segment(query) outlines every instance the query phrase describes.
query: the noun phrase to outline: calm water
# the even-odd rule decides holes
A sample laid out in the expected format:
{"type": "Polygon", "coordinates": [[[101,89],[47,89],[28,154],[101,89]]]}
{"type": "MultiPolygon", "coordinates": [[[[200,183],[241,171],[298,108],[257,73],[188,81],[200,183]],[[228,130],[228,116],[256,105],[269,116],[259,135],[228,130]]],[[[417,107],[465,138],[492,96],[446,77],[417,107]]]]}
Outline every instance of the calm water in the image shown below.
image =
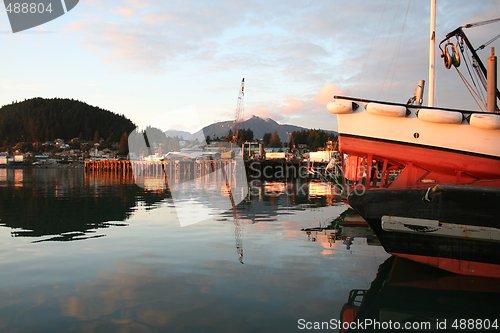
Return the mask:
{"type": "MultiPolygon", "coordinates": [[[[383,278],[384,268],[392,263],[380,246],[370,245],[362,238],[355,238],[349,250],[342,241],[332,242],[321,235],[306,235],[301,228],[325,226],[347,208],[332,195],[332,190],[327,184],[253,183],[248,200],[238,206],[244,257],[241,265],[235,246],[237,240],[232,212],[212,210],[204,222],[185,227],[180,227],[172,200],[164,191],[140,189],[129,179],[106,176],[85,176],[81,170],[62,169],[0,170],[0,332],[298,332],[297,321],[302,318],[308,321],[326,321],[338,317],[351,289],[368,289],[383,278]]],[[[472,299],[467,295],[468,306],[472,299]]]]}

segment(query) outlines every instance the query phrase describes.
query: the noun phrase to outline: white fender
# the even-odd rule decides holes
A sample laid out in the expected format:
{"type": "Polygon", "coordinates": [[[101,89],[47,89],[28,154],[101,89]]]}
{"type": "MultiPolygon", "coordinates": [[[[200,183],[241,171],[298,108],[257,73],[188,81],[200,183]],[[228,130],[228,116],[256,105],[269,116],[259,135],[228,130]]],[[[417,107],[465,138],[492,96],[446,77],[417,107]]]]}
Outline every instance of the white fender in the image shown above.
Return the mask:
{"type": "Polygon", "coordinates": [[[329,113],[334,114],[346,114],[354,112],[353,103],[352,101],[344,100],[335,100],[333,101],[329,101],[327,105],[327,109],[329,113]]]}
{"type": "Polygon", "coordinates": [[[451,124],[461,124],[463,120],[463,116],[462,113],[453,111],[448,111],[436,109],[420,109],[418,113],[418,119],[428,122],[436,123],[451,124]]]}
{"type": "Polygon", "coordinates": [[[366,110],[370,113],[376,115],[395,117],[405,117],[407,109],[403,106],[390,105],[370,102],[372,103],[367,103],[366,110]]]}
{"type": "Polygon", "coordinates": [[[470,125],[476,127],[485,129],[496,130],[500,129],[500,115],[496,114],[472,114],[470,118],[470,125]]]}

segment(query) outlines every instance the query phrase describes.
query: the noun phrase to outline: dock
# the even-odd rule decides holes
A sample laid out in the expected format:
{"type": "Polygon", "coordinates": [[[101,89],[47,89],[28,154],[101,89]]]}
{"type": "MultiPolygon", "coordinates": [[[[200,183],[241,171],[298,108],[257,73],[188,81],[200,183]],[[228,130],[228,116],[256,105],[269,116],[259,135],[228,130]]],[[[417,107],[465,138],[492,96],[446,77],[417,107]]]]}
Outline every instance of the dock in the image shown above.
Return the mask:
{"type": "MultiPolygon", "coordinates": [[[[233,176],[236,172],[237,164],[236,160],[231,159],[181,160],[161,160],[155,161],[133,160],[115,160],[108,159],[104,160],[84,160],[84,169],[86,173],[106,173],[127,175],[130,174],[150,177],[191,178],[201,177],[223,169],[225,169],[229,176],[233,176]]],[[[306,161],[290,160],[247,160],[245,163],[246,174],[249,179],[270,179],[277,180],[296,179],[300,178],[307,179],[318,177],[317,168],[324,168],[326,164],[316,163],[312,165],[306,161]]]]}
{"type": "Polygon", "coordinates": [[[84,163],[84,171],[87,173],[106,173],[127,175],[132,174],[136,176],[152,177],[187,178],[203,176],[214,172],[220,170],[224,167],[231,176],[236,166],[236,162],[233,160],[167,160],[152,161],[132,160],[86,160],[84,163]]]}

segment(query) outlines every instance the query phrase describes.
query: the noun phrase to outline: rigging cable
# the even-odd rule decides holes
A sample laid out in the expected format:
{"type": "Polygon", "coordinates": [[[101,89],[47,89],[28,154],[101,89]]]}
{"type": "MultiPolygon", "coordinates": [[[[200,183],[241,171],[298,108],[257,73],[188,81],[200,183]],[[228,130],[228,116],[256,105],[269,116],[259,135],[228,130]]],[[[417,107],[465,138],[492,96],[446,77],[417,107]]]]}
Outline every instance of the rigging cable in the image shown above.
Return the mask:
{"type": "Polygon", "coordinates": [[[479,70],[477,62],[473,57],[471,60],[471,56],[468,51],[467,54],[467,58],[470,62],[472,67],[473,67],[474,71],[471,72],[468,66],[467,67],[470,76],[475,88],[476,88],[476,93],[481,94],[482,98],[481,100],[484,104],[485,102],[485,97],[482,90],[476,85],[476,81],[480,82],[486,90],[486,81],[481,71],[479,70]],[[476,80],[474,78],[475,76],[476,80]]]}
{"type": "Polygon", "coordinates": [[[494,37],[477,48],[475,51],[481,50],[483,49],[490,44],[495,41],[499,38],[500,38],[500,34],[498,34],[498,35],[494,37]]]}
{"type": "MultiPolygon", "coordinates": [[[[381,14],[379,18],[378,19],[377,24],[375,30],[373,30],[375,37],[376,38],[371,38],[370,41],[369,45],[367,49],[367,54],[377,54],[375,49],[374,47],[374,43],[379,41],[381,33],[380,34],[380,29],[382,21],[387,21],[384,18],[389,0],[386,0],[383,4],[383,6],[380,12],[381,14]]],[[[363,61],[362,63],[362,67],[360,72],[363,73],[367,71],[366,68],[366,64],[368,64],[371,62],[363,61]]],[[[380,88],[378,92],[377,91],[377,96],[381,97],[380,96],[380,88]]],[[[381,59],[377,59],[375,60],[379,60],[381,59]]]]}
{"type": "MultiPolygon", "coordinates": [[[[484,83],[480,74],[477,69],[477,65],[475,66],[470,58],[470,54],[467,52],[467,48],[464,48],[463,43],[459,43],[457,38],[457,42],[460,46],[460,51],[470,77],[474,87],[468,82],[461,72],[457,70],[462,79],[465,80],[464,83],[467,82],[466,85],[472,95],[472,91],[469,89],[472,89],[481,102],[484,103],[484,96],[482,96],[481,88],[480,90],[476,84],[476,80],[473,79],[475,75],[478,81],[480,81],[484,86],[484,83]],[[469,66],[469,61],[474,68],[474,75],[473,75],[469,66]],[[478,94],[481,93],[481,96],[478,94]]],[[[473,98],[476,99],[476,98],[473,94],[473,98]]]]}
{"type": "Polygon", "coordinates": [[[485,111],[484,107],[482,104],[481,98],[473,88],[470,83],[469,83],[465,77],[458,68],[455,67],[456,70],[458,74],[464,83],[469,92],[472,96],[474,100],[478,106],[480,110],[485,111]]]}
{"type": "MultiPolygon", "coordinates": [[[[483,91],[478,86],[480,81],[485,91],[487,86],[487,80],[484,73],[479,67],[481,61],[474,56],[476,51],[481,50],[498,39],[500,38],[500,34],[492,38],[480,46],[475,50],[469,42],[464,48],[464,41],[465,35],[459,39],[458,37],[459,33],[456,34],[457,39],[457,43],[460,47],[460,51],[470,77],[472,84],[468,81],[463,73],[457,68],[459,66],[454,66],[458,74],[476,103],[482,111],[486,109],[486,100],[483,91]],[[470,48],[466,46],[470,44],[470,48]],[[471,70],[470,66],[475,70],[471,70]]],[[[463,30],[460,28],[471,28],[493,23],[500,21],[500,18],[493,19],[467,24],[454,31],[463,30]]],[[[440,45],[440,49],[443,50],[440,45]]]]}
{"type": "Polygon", "coordinates": [[[498,21],[500,21],[500,18],[494,18],[496,19],[492,19],[478,22],[467,24],[462,27],[466,28],[470,28],[484,25],[497,22],[498,21]]]}
{"type": "Polygon", "coordinates": [[[411,0],[408,0],[406,9],[402,24],[397,41],[394,52],[391,59],[389,66],[390,70],[385,74],[387,74],[383,84],[382,87],[382,91],[388,90],[387,89],[394,76],[396,66],[394,66],[395,59],[400,57],[399,56],[400,52],[402,43],[402,38],[405,31],[407,19],[411,3],[411,0]]]}

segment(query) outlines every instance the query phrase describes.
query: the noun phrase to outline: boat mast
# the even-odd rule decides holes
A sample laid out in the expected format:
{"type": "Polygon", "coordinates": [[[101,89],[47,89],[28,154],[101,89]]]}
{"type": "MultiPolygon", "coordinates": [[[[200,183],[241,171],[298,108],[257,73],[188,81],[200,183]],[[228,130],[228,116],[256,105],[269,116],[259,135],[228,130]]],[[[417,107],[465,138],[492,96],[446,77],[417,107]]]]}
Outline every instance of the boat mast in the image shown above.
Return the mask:
{"type": "Polygon", "coordinates": [[[428,106],[432,107],[434,106],[435,88],[435,40],[436,18],[436,0],[430,0],[430,34],[429,57],[429,76],[428,80],[429,84],[428,95],[428,106]]]}

